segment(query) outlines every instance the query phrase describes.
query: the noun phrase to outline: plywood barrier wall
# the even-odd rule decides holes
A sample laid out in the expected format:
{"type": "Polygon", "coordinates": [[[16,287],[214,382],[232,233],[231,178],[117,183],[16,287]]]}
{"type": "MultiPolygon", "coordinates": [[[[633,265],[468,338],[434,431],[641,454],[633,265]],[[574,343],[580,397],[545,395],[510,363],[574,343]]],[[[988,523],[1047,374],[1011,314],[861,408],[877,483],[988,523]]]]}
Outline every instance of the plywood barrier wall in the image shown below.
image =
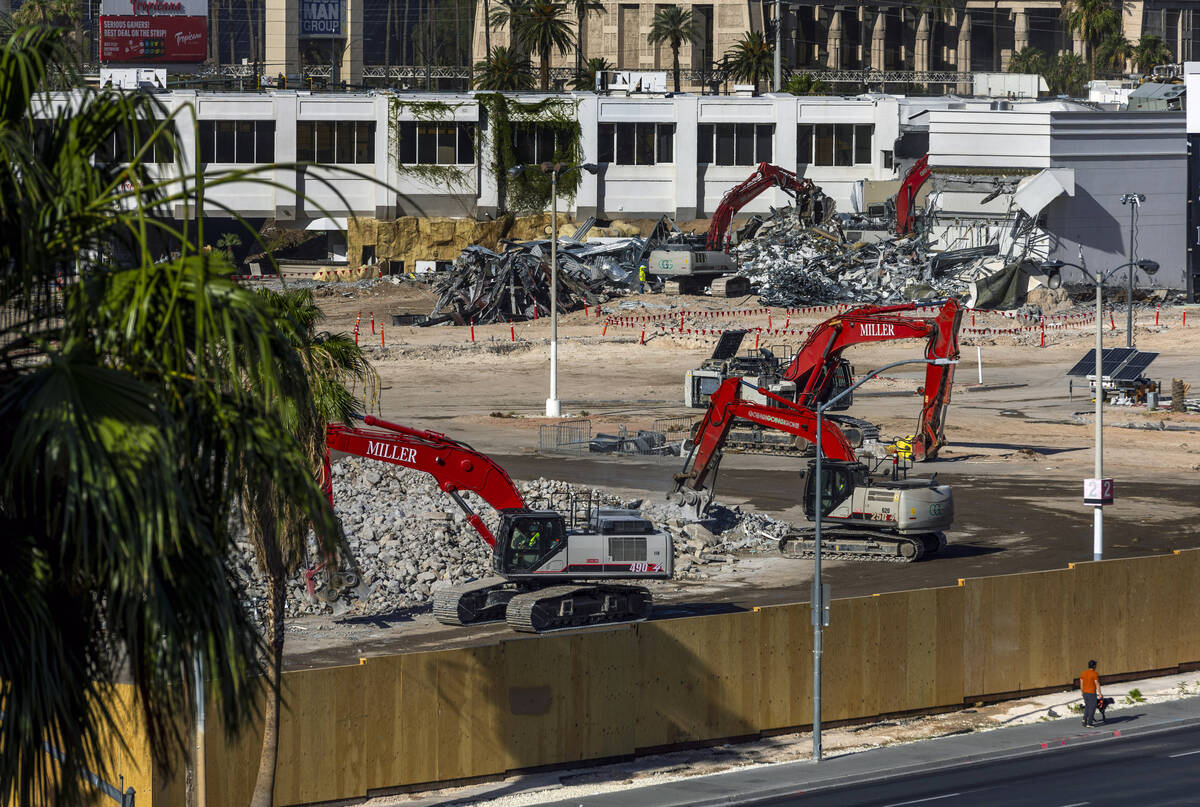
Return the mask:
{"type": "MultiPolygon", "coordinates": [[[[362,797],[370,791],[505,773],[509,770],[622,756],[680,743],[712,741],[811,723],[812,627],[807,603],[721,615],[651,622],[571,635],[507,639],[488,646],[369,659],[362,665],[289,673],[285,676],[286,709],[282,721],[276,804],[285,805],[362,797]]],[[[968,579],[958,586],[835,600],[825,635],[823,720],[832,722],[906,710],[951,707],[987,697],[1045,687],[1068,686],[1090,658],[1102,659],[1105,674],[1162,669],[1200,660],[1200,630],[1179,615],[1200,613],[1200,549],[1174,555],[1079,564],[1061,571],[968,579]]],[[[258,766],[260,727],[253,727],[231,743],[216,725],[207,733],[208,804],[247,804],[258,766]]],[[[156,788],[153,805],[180,804],[178,782],[156,788]]]]}

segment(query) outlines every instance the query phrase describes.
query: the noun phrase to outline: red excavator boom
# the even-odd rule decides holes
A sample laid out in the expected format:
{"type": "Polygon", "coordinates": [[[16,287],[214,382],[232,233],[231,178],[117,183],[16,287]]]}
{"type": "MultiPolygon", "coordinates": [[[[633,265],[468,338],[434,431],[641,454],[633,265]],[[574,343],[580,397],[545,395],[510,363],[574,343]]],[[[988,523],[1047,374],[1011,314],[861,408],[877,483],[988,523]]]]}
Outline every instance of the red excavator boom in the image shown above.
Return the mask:
{"type": "MultiPolygon", "coordinates": [[[[801,347],[784,373],[782,378],[796,383],[796,403],[810,410],[829,398],[842,352],[850,345],[906,339],[927,339],[925,357],[958,359],[959,354],[958,335],[963,309],[956,299],[947,299],[935,318],[899,316],[903,312],[915,310],[923,304],[909,303],[886,306],[859,306],[819,324],[801,347]]],[[[913,446],[914,458],[919,461],[932,458],[945,443],[944,424],[946,409],[950,401],[954,365],[931,365],[927,366],[925,384],[921,390],[923,405],[913,446]]]]}
{"type": "MultiPolygon", "coordinates": [[[[707,478],[716,468],[720,458],[720,450],[735,419],[739,418],[801,437],[811,442],[816,440],[817,417],[815,413],[765,389],[755,387],[742,379],[734,377],[726,379],[711,397],[709,408],[697,427],[693,451],[682,473],[676,476],[678,492],[685,486],[693,491],[704,491],[707,478]],[[743,384],[781,405],[777,407],[740,399],[737,392],[743,384]]],[[[855,456],[853,449],[840,429],[828,419],[822,419],[822,455],[834,460],[854,461],[855,456]]]]}
{"type": "Polygon", "coordinates": [[[920,189],[932,174],[928,164],[928,153],[916,161],[906,174],[896,197],[896,213],[895,232],[899,235],[907,235],[914,231],[916,219],[915,212],[915,199],[920,189]]]}
{"type": "MultiPolygon", "coordinates": [[[[741,208],[770,187],[781,187],[800,202],[800,194],[809,194],[810,198],[802,206],[802,212],[809,213],[814,204],[824,204],[812,194],[821,193],[811,180],[798,178],[796,174],[788,170],[762,161],[751,176],[725,194],[714,213],[707,236],[706,249],[710,251],[728,251],[731,234],[730,227],[733,218],[741,208]]],[[[825,217],[823,211],[813,217],[815,223],[820,223],[825,217]]]]}
{"type": "MultiPolygon", "coordinates": [[[[333,424],[327,426],[327,448],[367,458],[388,462],[431,474],[443,491],[450,495],[467,514],[469,522],[490,546],[495,546],[496,539],[481,519],[461,498],[460,491],[470,491],[476,493],[498,511],[525,509],[526,505],[514,483],[505,471],[490,458],[467,445],[437,432],[413,429],[368,415],[363,419],[366,424],[383,428],[369,429],[333,424]]],[[[325,460],[325,482],[332,501],[332,476],[327,452],[325,460]]]]}

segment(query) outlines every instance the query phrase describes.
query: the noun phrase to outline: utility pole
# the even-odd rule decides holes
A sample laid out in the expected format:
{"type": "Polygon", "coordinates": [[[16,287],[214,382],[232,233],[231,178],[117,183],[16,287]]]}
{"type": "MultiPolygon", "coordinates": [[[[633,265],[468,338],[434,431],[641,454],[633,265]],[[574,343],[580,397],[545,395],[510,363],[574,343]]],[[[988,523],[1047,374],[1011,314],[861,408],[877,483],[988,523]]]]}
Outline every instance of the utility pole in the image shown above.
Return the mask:
{"type": "Polygon", "coordinates": [[[777,93],[781,91],[781,54],[782,32],[782,12],[781,0],[775,0],[774,4],[775,14],[775,34],[774,57],[773,91],[777,93]]]}

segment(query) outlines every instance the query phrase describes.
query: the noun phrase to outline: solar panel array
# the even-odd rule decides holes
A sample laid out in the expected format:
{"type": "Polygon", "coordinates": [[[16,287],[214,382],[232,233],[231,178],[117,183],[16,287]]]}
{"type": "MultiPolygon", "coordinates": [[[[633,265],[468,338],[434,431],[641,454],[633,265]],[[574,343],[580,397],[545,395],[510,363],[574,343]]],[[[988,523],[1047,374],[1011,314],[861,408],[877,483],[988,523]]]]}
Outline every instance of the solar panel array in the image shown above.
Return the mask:
{"type": "MultiPolygon", "coordinates": [[[[1133,380],[1141,377],[1143,372],[1159,353],[1142,352],[1132,348],[1109,348],[1102,351],[1102,375],[1115,380],[1133,380]]],[[[1070,376],[1085,377],[1095,375],[1095,351],[1093,350],[1085,354],[1066,374],[1070,376]]]]}
{"type": "Polygon", "coordinates": [[[1144,372],[1149,365],[1159,354],[1147,352],[1137,352],[1134,356],[1119,369],[1112,377],[1115,380],[1135,380],[1144,376],[1144,372]]]}

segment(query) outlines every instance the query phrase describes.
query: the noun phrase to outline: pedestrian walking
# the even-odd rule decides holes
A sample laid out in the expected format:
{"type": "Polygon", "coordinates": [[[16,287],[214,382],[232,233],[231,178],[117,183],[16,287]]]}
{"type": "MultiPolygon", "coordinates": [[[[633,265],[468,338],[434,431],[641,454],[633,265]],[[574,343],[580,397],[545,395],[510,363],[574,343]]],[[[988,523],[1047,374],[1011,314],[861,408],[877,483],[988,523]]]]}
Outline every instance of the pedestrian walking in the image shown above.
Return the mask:
{"type": "Polygon", "coordinates": [[[1098,674],[1096,670],[1097,664],[1096,660],[1089,660],[1087,669],[1080,674],[1080,687],[1084,702],[1083,726],[1088,727],[1094,727],[1094,718],[1098,700],[1102,695],[1101,687],[1098,674]]]}

